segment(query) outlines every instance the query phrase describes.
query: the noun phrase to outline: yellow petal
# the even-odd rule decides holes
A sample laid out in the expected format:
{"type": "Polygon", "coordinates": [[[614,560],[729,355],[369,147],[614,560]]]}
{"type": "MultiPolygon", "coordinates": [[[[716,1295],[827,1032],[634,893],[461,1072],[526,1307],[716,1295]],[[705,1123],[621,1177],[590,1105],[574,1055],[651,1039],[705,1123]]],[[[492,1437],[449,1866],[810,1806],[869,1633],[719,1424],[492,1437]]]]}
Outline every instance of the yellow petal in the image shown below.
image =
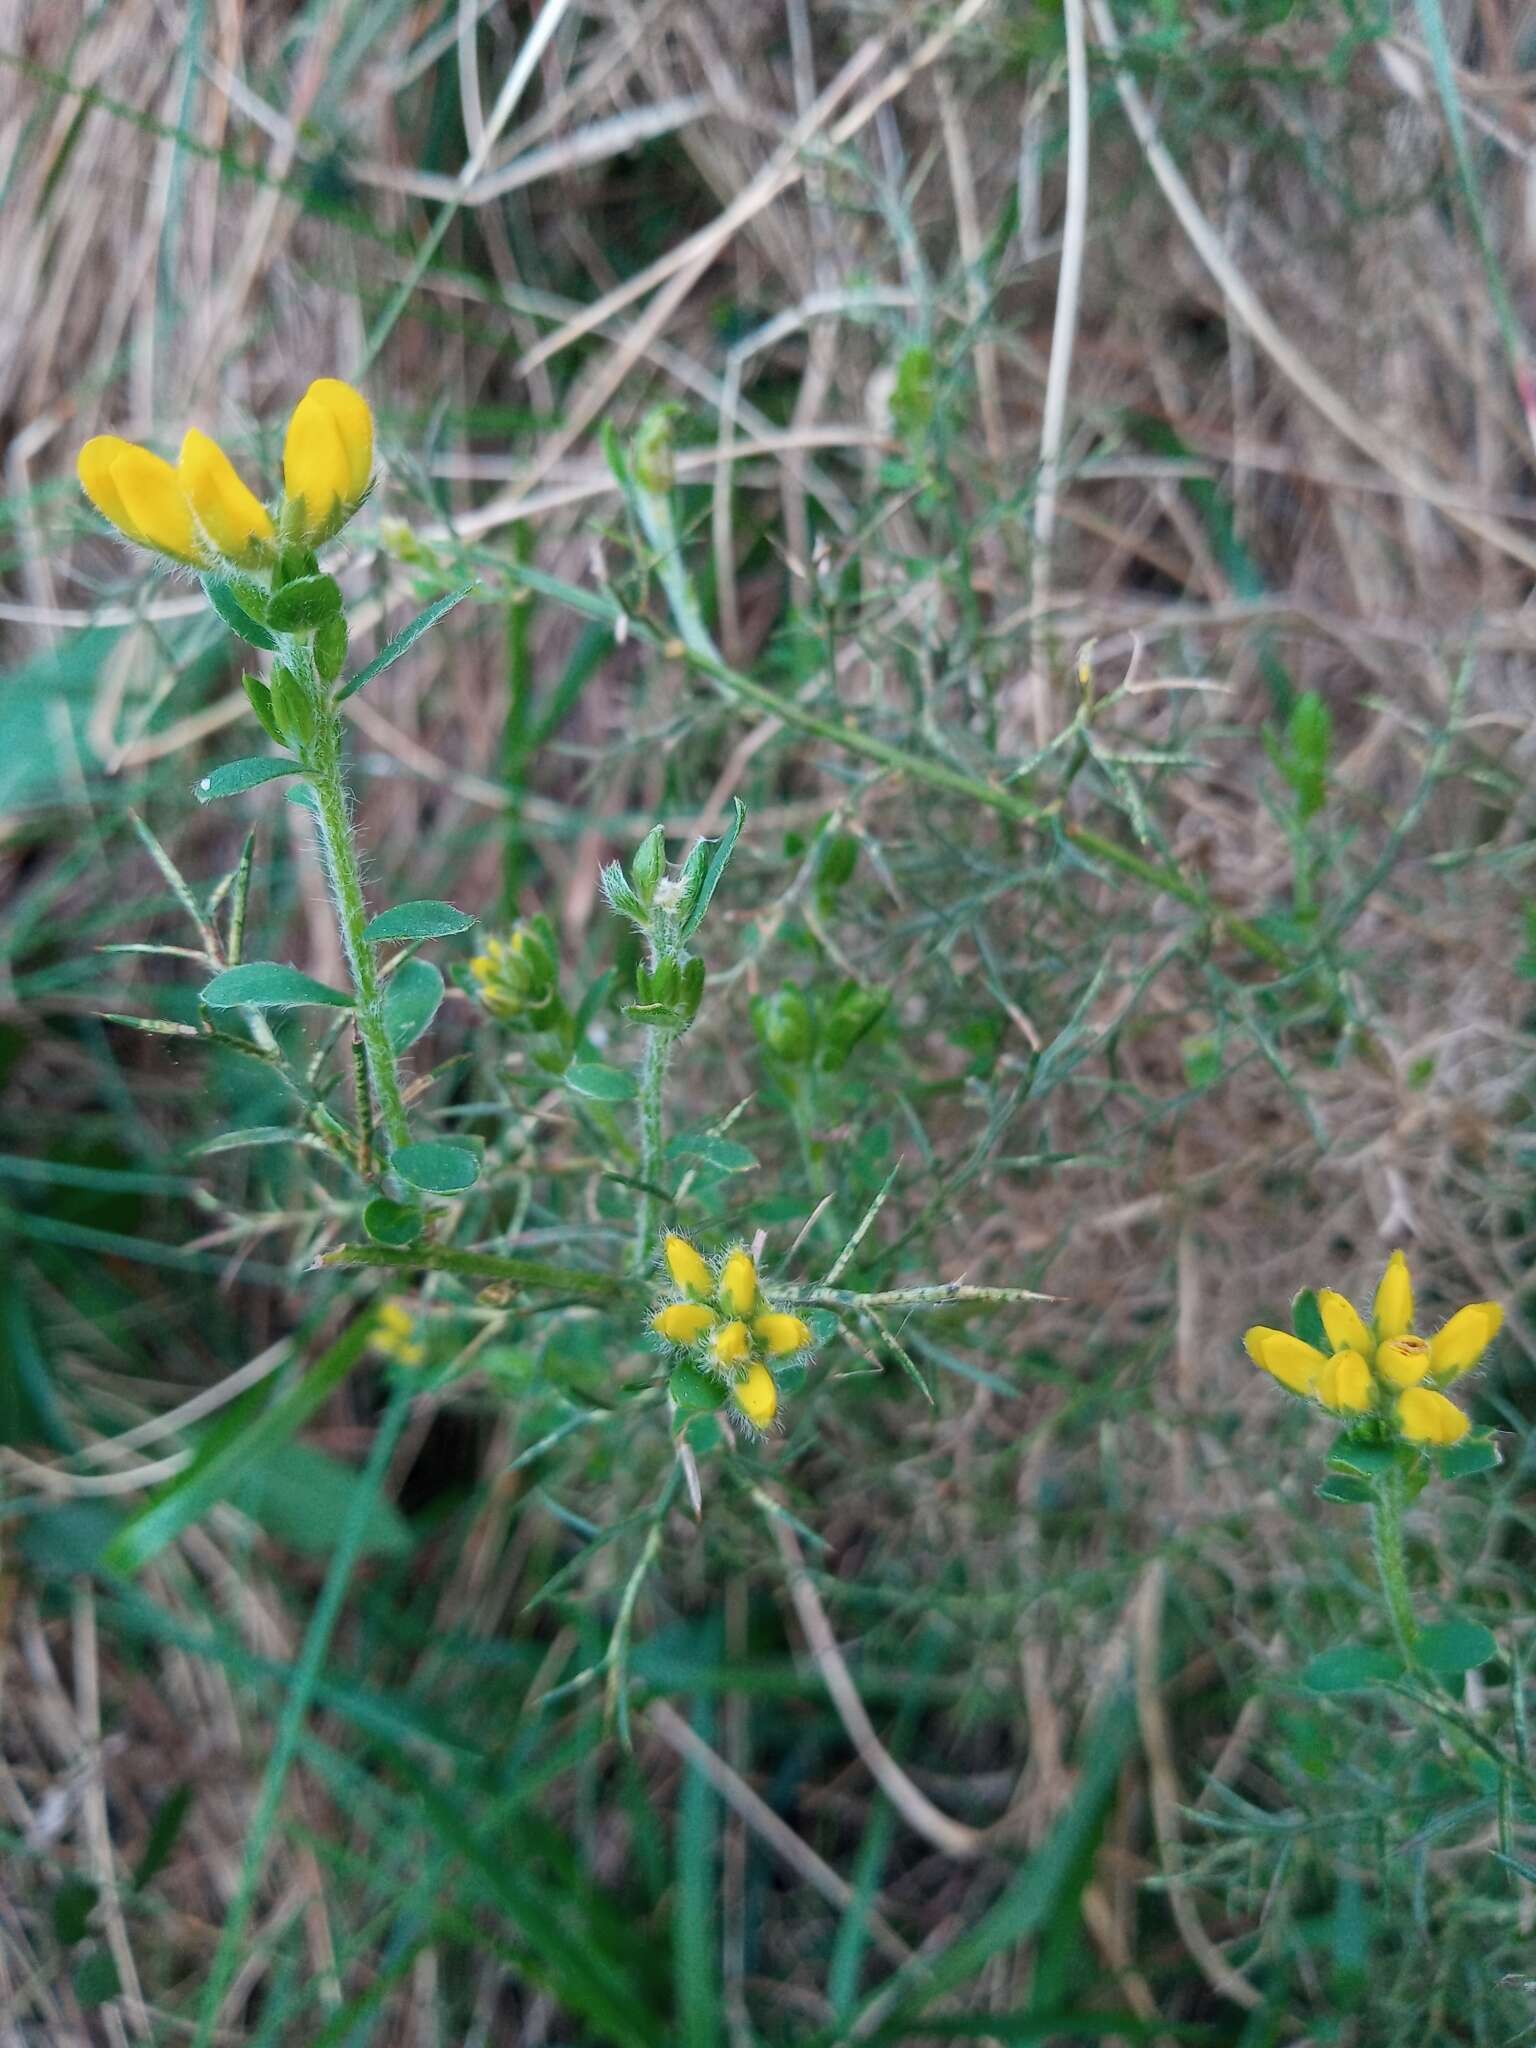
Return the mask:
{"type": "Polygon", "coordinates": [[[1475,1366],[1502,1326],[1504,1311],[1498,1303],[1482,1302],[1467,1305],[1455,1313],[1431,1341],[1431,1373],[1438,1378],[1454,1378],[1475,1366]]]}
{"type": "Polygon", "coordinates": [[[723,1325],[715,1335],[712,1348],[716,1362],[722,1366],[730,1368],[741,1364],[749,1357],[751,1346],[751,1334],[744,1322],[733,1320],[723,1325]]]}
{"type": "Polygon", "coordinates": [[[695,1344],[715,1326],[717,1318],[713,1310],[703,1304],[679,1302],[666,1306],[653,1317],[652,1328],[669,1342],[684,1346],[695,1344]]]}
{"type": "Polygon", "coordinates": [[[1400,1394],[1396,1405],[1399,1423],[1404,1436],[1414,1442],[1443,1446],[1457,1443],[1470,1427],[1470,1420],[1460,1408],[1439,1392],[1415,1386],[1400,1394]]]}
{"type": "Polygon", "coordinates": [[[766,1430],[776,1417],[778,1406],[778,1391],[772,1376],[763,1364],[754,1361],[744,1379],[731,1389],[731,1398],[755,1429],[766,1430]]]}
{"type": "Polygon", "coordinates": [[[1372,1407],[1373,1379],[1365,1358],[1356,1350],[1343,1350],[1328,1360],[1317,1378],[1314,1391],[1324,1406],[1336,1413],[1355,1414],[1367,1412],[1372,1407]]]}
{"type": "Polygon", "coordinates": [[[1304,1395],[1311,1392],[1318,1376],[1328,1361],[1323,1353],[1290,1333],[1262,1326],[1256,1326],[1245,1332],[1244,1345],[1251,1359],[1293,1392],[1304,1395]]]}
{"type": "Polygon", "coordinates": [[[285,437],[283,461],[285,492],[289,503],[302,506],[302,529],[307,536],[323,538],[353,497],[351,462],[333,411],[318,387],[313,384],[292,413],[285,437]]]}
{"type": "Polygon", "coordinates": [[[784,1357],[807,1347],[812,1342],[812,1334],[807,1324],[798,1317],[790,1314],[770,1311],[759,1315],[753,1320],[754,1333],[772,1356],[784,1357]]]}
{"type": "Polygon", "coordinates": [[[196,533],[191,511],[177,471],[166,460],[134,444],[126,444],[111,464],[111,478],[132,529],[144,544],[187,563],[200,563],[204,553],[196,533]]]}
{"type": "Polygon", "coordinates": [[[1389,1384],[1398,1389],[1416,1386],[1429,1373],[1431,1361],[1430,1345],[1423,1338],[1409,1335],[1390,1340],[1378,1345],[1375,1361],[1376,1371],[1389,1384]]]}
{"type": "Polygon", "coordinates": [[[757,1296],[757,1276],[754,1261],[746,1251],[735,1251],[726,1259],[720,1275],[720,1300],[733,1315],[743,1317],[750,1315],[755,1305],[757,1296]]]}
{"type": "Polygon", "coordinates": [[[1330,1345],[1335,1353],[1343,1351],[1357,1352],[1368,1359],[1375,1345],[1368,1327],[1351,1302],[1337,1291],[1319,1290],[1317,1297],[1319,1310],[1330,1345]]]}
{"type": "Polygon", "coordinates": [[[184,436],[177,467],[181,483],[198,521],[220,552],[240,562],[261,544],[274,538],[274,525],[265,507],[241,479],[221,446],[193,427],[184,436]]]}
{"type": "Polygon", "coordinates": [[[1400,1249],[1392,1253],[1375,1297],[1374,1310],[1377,1339],[1401,1337],[1412,1329],[1414,1314],[1414,1300],[1411,1278],[1405,1256],[1400,1249]]]}
{"type": "Polygon", "coordinates": [[[76,464],[77,476],[87,496],[98,511],[129,538],[138,541],[141,537],[128,515],[112,473],[113,464],[134,445],[116,436],[100,435],[89,439],[79,451],[76,464]]]}
{"type": "Polygon", "coordinates": [[[316,398],[329,409],[348,462],[348,500],[353,503],[361,500],[373,478],[374,426],[370,407],[361,393],[342,380],[324,378],[311,383],[307,396],[316,398]]]}
{"type": "Polygon", "coordinates": [[[679,1235],[670,1233],[665,1240],[664,1251],[666,1265],[675,1285],[686,1292],[701,1295],[713,1293],[714,1279],[710,1267],[693,1245],[679,1235]]]}

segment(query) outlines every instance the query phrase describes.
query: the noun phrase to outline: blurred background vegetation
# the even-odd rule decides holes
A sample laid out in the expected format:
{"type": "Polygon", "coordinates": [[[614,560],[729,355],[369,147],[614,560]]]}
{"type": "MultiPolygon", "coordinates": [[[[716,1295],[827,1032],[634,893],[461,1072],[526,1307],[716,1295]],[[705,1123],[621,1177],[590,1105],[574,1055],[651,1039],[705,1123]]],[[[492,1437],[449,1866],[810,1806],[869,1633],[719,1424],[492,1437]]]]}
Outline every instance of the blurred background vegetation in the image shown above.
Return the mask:
{"type": "MultiPolygon", "coordinates": [[[[459,0],[129,0],[1,9],[0,1032],[0,2040],[10,2043],[745,2044],[932,2041],[1504,2044],[1536,2036],[1531,1813],[1391,1702],[1308,1694],[1297,1672],[1359,1622],[1368,1558],[1357,1514],[1315,1500],[1322,1427],[1251,1370],[1236,1340],[1307,1283],[1365,1292],[1392,1244],[1408,1245],[1431,1316],[1472,1295],[1511,1309],[1476,1415],[1513,1433],[1502,1472],[1424,1496],[1409,1527],[1419,1585],[1497,1628],[1506,1661],[1466,1680],[1465,1708],[1522,1711],[1530,1633],[1533,1163],[1532,391],[1519,340],[1530,312],[1534,14],[1500,2],[847,6],[839,0],[459,0]],[[202,902],[255,832],[257,950],[334,981],[337,945],[298,811],[267,790],[199,811],[192,780],[253,742],[235,645],[175,580],[149,581],[90,517],[71,475],[76,445],[103,429],[169,446],[194,419],[270,483],[283,419],[311,376],[367,388],[387,470],[345,557],[355,614],[379,635],[473,576],[477,592],[348,710],[376,900],[445,896],[496,928],[541,911],[617,1065],[633,1056],[606,972],[631,960],[596,881],[660,817],[681,842],[750,813],[706,930],[710,986],[672,1074],[683,1220],[711,1247],[754,1232],[819,1274],[895,1174],[855,1269],[865,1288],[953,1279],[1042,1290],[1035,1306],[906,1322],[888,1344],[824,1349],[769,1443],[703,1459],[701,1511],[682,1488],[641,1327],[587,1309],[403,1282],[424,1361],[393,1364],[369,1338],[377,1275],[306,1270],[358,1222],[313,1152],[257,1138],[287,1116],[249,1061],[185,1037],[202,971],[142,945],[196,946],[174,875],[202,902]],[[669,645],[658,581],[598,441],[673,403],[683,550],[724,656],[784,710],[709,685],[669,645]],[[102,1546],[147,1504],[161,1519],[136,1575],[106,1569],[102,1546]],[[592,1675],[627,1628],[629,1743],[592,1675]],[[662,630],[615,634],[610,600],[662,630]]],[[[454,991],[416,1059],[443,1129],[511,1132],[496,1193],[465,1234],[495,1248],[616,1267],[630,1225],[598,1115],[549,1084],[454,991]]]]}

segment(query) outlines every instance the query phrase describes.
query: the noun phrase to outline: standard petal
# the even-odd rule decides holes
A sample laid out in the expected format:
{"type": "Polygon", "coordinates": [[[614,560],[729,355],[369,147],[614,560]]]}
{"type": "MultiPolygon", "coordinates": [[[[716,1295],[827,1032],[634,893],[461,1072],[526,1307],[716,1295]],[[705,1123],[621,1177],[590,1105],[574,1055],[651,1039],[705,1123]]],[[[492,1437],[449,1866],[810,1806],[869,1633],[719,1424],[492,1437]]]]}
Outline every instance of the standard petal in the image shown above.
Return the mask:
{"type": "Polygon", "coordinates": [[[238,561],[275,536],[273,523],[264,505],[245,484],[221,447],[194,427],[184,437],[178,463],[178,475],[197,519],[219,552],[238,561]]]}
{"type": "Polygon", "coordinates": [[[1399,1389],[1415,1386],[1424,1379],[1430,1370],[1431,1358],[1430,1346],[1424,1338],[1411,1335],[1384,1341],[1377,1348],[1374,1364],[1378,1375],[1390,1385],[1399,1389]]]}
{"type": "Polygon", "coordinates": [[[351,464],[332,407],[313,384],[291,414],[285,438],[283,460],[285,493],[290,504],[302,504],[304,532],[317,537],[334,525],[336,513],[351,500],[351,464]]]}
{"type": "Polygon", "coordinates": [[[669,1234],[665,1240],[664,1253],[666,1264],[675,1285],[684,1292],[704,1296],[713,1293],[714,1277],[708,1263],[688,1240],[677,1234],[669,1234]]]}
{"type": "Polygon", "coordinates": [[[176,470],[167,461],[145,449],[128,443],[111,464],[111,477],[134,533],[144,544],[187,563],[198,564],[204,559],[187,498],[176,470]]]}
{"type": "Polygon", "coordinates": [[[1364,1357],[1356,1350],[1343,1350],[1327,1361],[1316,1379],[1314,1392],[1323,1405],[1335,1413],[1356,1414],[1368,1412],[1373,1403],[1373,1382],[1370,1369],[1364,1357]]]}
{"type": "Polygon", "coordinates": [[[757,1299],[758,1284],[755,1264],[749,1253],[739,1250],[730,1254],[722,1267],[720,1279],[720,1300],[733,1316],[744,1317],[751,1315],[757,1299]]]}
{"type": "Polygon", "coordinates": [[[1369,1359],[1374,1346],[1369,1328],[1352,1303],[1343,1295],[1333,1290],[1319,1290],[1317,1297],[1319,1310],[1330,1345],[1335,1353],[1346,1351],[1356,1352],[1369,1359]]]}
{"type": "Polygon", "coordinates": [[[778,1407],[777,1387],[767,1368],[759,1362],[754,1362],[745,1377],[731,1389],[731,1398],[755,1429],[766,1430],[774,1421],[778,1407]]]}
{"type": "Polygon", "coordinates": [[[699,1341],[714,1327],[718,1319],[712,1309],[700,1303],[680,1302],[668,1305],[657,1312],[652,1320],[652,1328],[667,1341],[682,1346],[689,1346],[699,1341]]]}
{"type": "Polygon", "coordinates": [[[129,538],[136,540],[141,538],[129,517],[112,474],[113,465],[123,455],[130,451],[134,445],[117,436],[102,435],[91,438],[83,445],[77,457],[77,476],[87,496],[98,511],[129,538]]]}
{"type": "Polygon", "coordinates": [[[773,1357],[786,1357],[809,1346],[813,1336],[808,1325],[799,1317],[783,1312],[767,1311],[754,1318],[753,1329],[758,1339],[773,1357]]]}
{"type": "Polygon", "coordinates": [[[347,457],[348,469],[347,499],[353,503],[360,501],[373,478],[374,426],[370,407],[361,393],[342,380],[326,378],[311,383],[309,394],[320,399],[329,409],[347,457]]]}
{"type": "Polygon", "coordinates": [[[1453,1379],[1476,1365],[1501,1328],[1504,1318],[1503,1308],[1495,1302],[1481,1302],[1468,1305],[1457,1311],[1431,1340],[1430,1373],[1437,1378],[1453,1379]]]}

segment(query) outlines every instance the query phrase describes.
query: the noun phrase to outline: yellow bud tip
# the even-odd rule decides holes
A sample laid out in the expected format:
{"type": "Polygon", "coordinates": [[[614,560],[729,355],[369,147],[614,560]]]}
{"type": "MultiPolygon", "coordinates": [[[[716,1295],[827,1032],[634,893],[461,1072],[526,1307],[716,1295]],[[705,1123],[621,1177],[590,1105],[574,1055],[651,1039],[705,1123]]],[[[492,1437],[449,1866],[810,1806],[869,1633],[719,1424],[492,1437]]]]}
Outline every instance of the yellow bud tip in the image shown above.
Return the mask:
{"type": "Polygon", "coordinates": [[[76,468],[78,480],[96,510],[128,537],[136,541],[141,538],[128,515],[112,473],[115,461],[134,446],[117,436],[101,435],[87,440],[77,455],[76,468]]]}
{"type": "Polygon", "coordinates": [[[1457,1311],[1430,1342],[1430,1374],[1436,1378],[1453,1379],[1475,1366],[1502,1327],[1504,1312],[1499,1303],[1481,1302],[1468,1305],[1457,1311]]]}
{"type": "Polygon", "coordinates": [[[184,437],[178,463],[178,476],[198,522],[219,552],[238,561],[247,559],[276,533],[266,507],[245,484],[220,446],[194,427],[184,437]]]}
{"type": "Polygon", "coordinates": [[[731,1389],[731,1399],[756,1430],[766,1430],[774,1421],[778,1408],[778,1390],[772,1375],[761,1362],[753,1362],[744,1379],[731,1389]]]}
{"type": "Polygon", "coordinates": [[[1398,1389],[1414,1387],[1427,1376],[1431,1365],[1431,1347],[1422,1337],[1408,1335],[1383,1342],[1377,1349],[1375,1364],[1378,1374],[1391,1386],[1398,1389]]]}
{"type": "Polygon", "coordinates": [[[667,1341],[682,1346],[690,1346],[701,1340],[715,1325],[717,1318],[713,1310],[700,1303],[679,1302],[667,1305],[656,1313],[652,1320],[652,1328],[667,1341]]]}
{"type": "Polygon", "coordinates": [[[1357,1414],[1366,1412],[1372,1407],[1373,1387],[1372,1375],[1364,1357],[1355,1350],[1343,1350],[1328,1360],[1316,1379],[1314,1391],[1323,1405],[1334,1413],[1357,1414]]]}
{"type": "Polygon", "coordinates": [[[1400,1249],[1392,1253],[1375,1297],[1374,1312],[1377,1340],[1400,1337],[1411,1331],[1414,1317],[1414,1301],[1411,1277],[1405,1256],[1400,1249]]]}
{"type": "Polygon", "coordinates": [[[733,1316],[745,1317],[751,1314],[757,1300],[757,1276],[754,1261],[746,1251],[736,1251],[728,1256],[721,1271],[719,1289],[721,1301],[733,1316]]]}
{"type": "Polygon", "coordinates": [[[1337,1291],[1320,1289],[1317,1296],[1319,1310],[1332,1352],[1337,1353],[1347,1351],[1356,1352],[1368,1360],[1374,1351],[1374,1341],[1368,1326],[1350,1301],[1337,1291]]]}
{"type": "Polygon", "coordinates": [[[1292,1392],[1303,1395],[1311,1393],[1319,1375],[1328,1361],[1323,1353],[1290,1333],[1262,1326],[1254,1326],[1244,1334],[1244,1346],[1253,1362],[1269,1373],[1292,1392]]]}
{"type": "Polygon", "coordinates": [[[812,1334],[807,1324],[797,1316],[779,1312],[766,1312],[754,1318],[754,1333],[772,1356],[784,1357],[807,1347],[812,1342],[812,1334]]]}
{"type": "Polygon", "coordinates": [[[1413,1387],[1400,1394],[1396,1405],[1399,1424],[1403,1434],[1409,1441],[1428,1445],[1449,1446],[1459,1441],[1470,1429],[1470,1421],[1464,1411],[1440,1393],[1421,1387],[1413,1387]]]}
{"type": "Polygon", "coordinates": [[[715,1361],[723,1367],[734,1368],[748,1359],[751,1347],[751,1335],[744,1322],[733,1320],[725,1324],[716,1332],[713,1343],[715,1361]]]}
{"type": "Polygon", "coordinates": [[[313,381],[290,418],[284,445],[284,486],[289,501],[302,501],[305,531],[314,536],[334,527],[363,496],[371,479],[373,458],[373,422],[366,400],[351,387],[333,378],[313,381]]]}
{"type": "Polygon", "coordinates": [[[669,1234],[665,1240],[664,1255],[668,1271],[675,1285],[686,1293],[707,1296],[714,1292],[713,1273],[702,1256],[688,1240],[677,1234],[669,1234]]]}

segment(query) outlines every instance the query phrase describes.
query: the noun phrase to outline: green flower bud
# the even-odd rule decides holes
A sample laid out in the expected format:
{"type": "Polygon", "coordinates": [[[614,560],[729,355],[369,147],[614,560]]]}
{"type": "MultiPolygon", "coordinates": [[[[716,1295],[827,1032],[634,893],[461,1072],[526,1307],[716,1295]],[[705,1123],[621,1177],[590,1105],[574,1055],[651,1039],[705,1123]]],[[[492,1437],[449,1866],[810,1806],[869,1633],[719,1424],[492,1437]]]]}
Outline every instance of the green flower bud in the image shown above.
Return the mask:
{"type": "Polygon", "coordinates": [[[802,991],[794,984],[785,984],[771,996],[758,998],[752,1006],[752,1021],[761,1043],[778,1058],[792,1065],[804,1064],[809,1058],[815,1041],[815,1030],[810,1008],[802,991]]]}

